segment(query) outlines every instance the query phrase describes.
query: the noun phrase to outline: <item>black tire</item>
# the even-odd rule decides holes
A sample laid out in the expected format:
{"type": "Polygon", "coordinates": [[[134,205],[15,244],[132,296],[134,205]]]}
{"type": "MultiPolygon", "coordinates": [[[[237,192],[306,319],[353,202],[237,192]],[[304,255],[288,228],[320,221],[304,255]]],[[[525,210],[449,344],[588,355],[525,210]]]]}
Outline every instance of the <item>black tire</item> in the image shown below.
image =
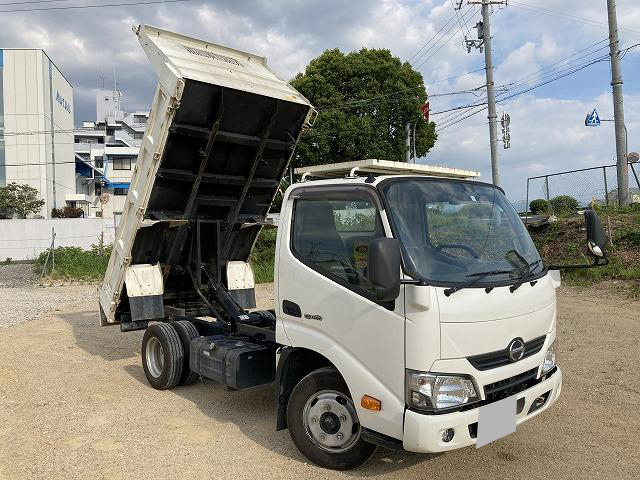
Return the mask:
{"type": "Polygon", "coordinates": [[[144,335],[142,343],[142,361],[145,374],[151,386],[156,389],[161,390],[172,388],[177,384],[181,377],[184,363],[184,350],[180,339],[177,332],[170,324],[164,323],[157,323],[147,328],[144,335]]]}
{"type": "Polygon", "coordinates": [[[322,467],[335,470],[347,470],[355,468],[361,465],[371,457],[377,447],[363,440],[359,433],[354,441],[346,451],[332,452],[322,448],[312,438],[312,434],[308,431],[303,418],[306,404],[319,392],[328,391],[338,392],[351,401],[351,399],[347,385],[335,368],[322,368],[309,374],[298,383],[290,396],[287,408],[287,419],[289,431],[293,441],[302,454],[312,462],[322,467]]]}
{"type": "Polygon", "coordinates": [[[198,374],[191,371],[189,367],[190,345],[191,340],[200,336],[198,331],[194,324],[187,320],[180,320],[172,323],[181,340],[184,352],[184,359],[182,375],[177,385],[190,385],[200,378],[198,374]]]}

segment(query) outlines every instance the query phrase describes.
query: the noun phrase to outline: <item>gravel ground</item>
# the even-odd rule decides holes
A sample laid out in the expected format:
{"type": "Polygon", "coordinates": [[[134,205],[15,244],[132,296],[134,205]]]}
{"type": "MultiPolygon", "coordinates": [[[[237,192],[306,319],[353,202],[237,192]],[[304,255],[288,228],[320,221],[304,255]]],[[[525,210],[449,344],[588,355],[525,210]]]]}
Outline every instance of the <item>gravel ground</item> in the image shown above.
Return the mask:
{"type": "MultiPolygon", "coordinates": [[[[306,463],[289,438],[288,431],[274,432],[275,419],[272,386],[248,391],[229,392],[210,381],[158,392],[147,385],[140,360],[139,350],[142,332],[120,333],[117,328],[99,328],[93,287],[59,287],[43,289],[0,289],[0,305],[5,309],[8,297],[14,305],[36,304],[38,309],[19,315],[39,318],[0,331],[0,479],[241,478],[335,478],[368,477],[414,479],[533,479],[640,478],[640,437],[638,351],[640,340],[640,304],[604,290],[560,288],[558,321],[561,363],[565,377],[561,398],[552,409],[518,428],[518,432],[478,450],[467,448],[440,455],[417,455],[380,449],[363,468],[349,472],[330,472],[306,463]],[[56,313],[43,307],[57,295],[56,313]]],[[[262,285],[258,295],[263,308],[269,305],[270,287],[262,285]]]]}
{"type": "Polygon", "coordinates": [[[0,265],[0,287],[20,287],[38,284],[37,277],[34,273],[32,264],[11,264],[9,265],[0,265]]]}

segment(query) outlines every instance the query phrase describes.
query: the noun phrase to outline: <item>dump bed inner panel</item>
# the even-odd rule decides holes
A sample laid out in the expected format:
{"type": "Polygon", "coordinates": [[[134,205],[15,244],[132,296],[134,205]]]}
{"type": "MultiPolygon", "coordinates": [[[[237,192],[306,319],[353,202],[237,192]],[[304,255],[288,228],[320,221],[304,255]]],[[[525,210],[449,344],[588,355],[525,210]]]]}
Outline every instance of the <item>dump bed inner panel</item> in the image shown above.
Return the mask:
{"type": "Polygon", "coordinates": [[[286,169],[309,109],[308,105],[278,99],[187,79],[182,97],[172,123],[144,218],[163,221],[139,230],[133,245],[132,263],[161,263],[165,272],[165,289],[192,290],[190,281],[185,282],[185,271],[194,237],[196,219],[201,221],[200,236],[203,260],[220,258],[222,266],[228,260],[247,260],[260,227],[246,225],[264,219],[286,169]]]}

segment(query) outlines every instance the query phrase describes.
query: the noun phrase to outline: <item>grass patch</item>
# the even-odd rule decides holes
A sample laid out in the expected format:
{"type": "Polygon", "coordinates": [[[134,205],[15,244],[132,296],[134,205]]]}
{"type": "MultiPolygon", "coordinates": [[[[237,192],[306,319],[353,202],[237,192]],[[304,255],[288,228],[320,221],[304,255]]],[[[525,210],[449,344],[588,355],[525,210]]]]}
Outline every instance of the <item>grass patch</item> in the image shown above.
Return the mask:
{"type": "MultiPolygon", "coordinates": [[[[640,296],[640,207],[634,205],[623,209],[607,208],[597,210],[608,235],[614,243],[608,243],[606,250],[609,256],[609,264],[591,269],[562,270],[563,278],[570,283],[578,285],[590,285],[603,281],[618,281],[622,287],[634,296],[640,296]]],[[[587,253],[584,217],[560,217],[557,222],[551,224],[538,231],[532,233],[532,237],[541,255],[548,264],[583,264],[592,262],[592,257],[587,253]]]]}
{"type": "Polygon", "coordinates": [[[275,251],[277,229],[273,228],[267,229],[263,227],[258,236],[255,245],[250,257],[250,262],[252,266],[256,283],[270,283],[274,281],[275,251]]]}
{"type": "MultiPolygon", "coordinates": [[[[95,280],[100,279],[104,276],[112,249],[111,245],[107,246],[93,245],[89,250],[85,250],[79,247],[61,247],[55,248],[55,266],[52,270],[52,256],[49,256],[46,275],[53,279],[76,280],[95,280]]],[[[36,260],[34,268],[40,273],[44,268],[49,250],[41,253],[36,260]]]]}

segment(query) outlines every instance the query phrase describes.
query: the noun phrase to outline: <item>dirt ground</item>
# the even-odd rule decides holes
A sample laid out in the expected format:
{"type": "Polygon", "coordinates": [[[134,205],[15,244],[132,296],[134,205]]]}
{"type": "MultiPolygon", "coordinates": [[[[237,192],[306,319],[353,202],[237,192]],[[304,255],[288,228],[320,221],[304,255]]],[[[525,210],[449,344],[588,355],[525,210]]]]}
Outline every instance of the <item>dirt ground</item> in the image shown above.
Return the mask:
{"type": "MultiPolygon", "coordinates": [[[[117,328],[99,328],[93,286],[55,287],[74,291],[83,301],[0,330],[0,479],[241,478],[334,478],[357,477],[436,479],[551,479],[640,478],[640,377],[637,372],[640,358],[640,302],[619,297],[608,290],[561,288],[559,292],[559,348],[565,383],[560,400],[552,409],[518,428],[518,432],[479,450],[471,447],[441,455],[418,455],[380,449],[362,469],[340,473],[327,471],[307,463],[294,446],[287,431],[274,432],[275,419],[272,387],[242,392],[226,392],[218,385],[209,381],[168,391],[155,391],[146,382],[139,355],[142,332],[121,334],[117,328]]],[[[260,288],[260,304],[270,305],[270,285],[260,288]]],[[[46,295],[49,289],[27,287],[22,294],[29,296],[46,295]]],[[[18,293],[13,289],[0,289],[0,304],[18,293]]]]}

